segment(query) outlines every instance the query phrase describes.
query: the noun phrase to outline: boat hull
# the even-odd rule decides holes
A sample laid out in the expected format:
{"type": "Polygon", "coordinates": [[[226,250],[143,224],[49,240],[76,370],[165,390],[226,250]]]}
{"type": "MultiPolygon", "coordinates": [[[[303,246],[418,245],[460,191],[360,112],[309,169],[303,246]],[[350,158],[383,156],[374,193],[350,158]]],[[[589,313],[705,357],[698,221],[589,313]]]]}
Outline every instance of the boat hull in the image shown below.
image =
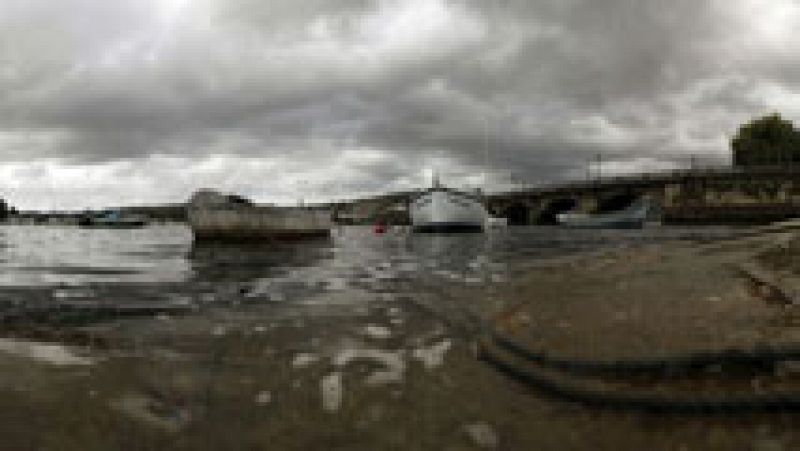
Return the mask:
{"type": "Polygon", "coordinates": [[[101,216],[85,216],[78,220],[78,225],[82,227],[97,228],[103,228],[126,229],[146,227],[149,223],[149,220],[138,215],[125,216],[117,212],[113,211],[101,216]]]}
{"type": "Polygon", "coordinates": [[[79,224],[80,227],[89,228],[99,228],[122,229],[128,229],[141,228],[146,226],[149,224],[146,222],[127,222],[123,223],[97,223],[79,224]]]}
{"type": "Polygon", "coordinates": [[[269,208],[252,207],[248,208],[226,210],[222,209],[193,211],[188,214],[189,224],[196,240],[214,240],[235,241],[266,240],[288,241],[324,237],[329,236],[331,227],[330,214],[326,211],[322,211],[299,209],[291,209],[283,212],[278,208],[269,208]]]}
{"type": "Polygon", "coordinates": [[[560,220],[559,223],[564,226],[574,228],[594,228],[599,229],[604,228],[627,229],[638,229],[644,227],[644,220],[599,220],[591,218],[584,219],[580,219],[570,219],[560,220]]]}
{"type": "Polygon", "coordinates": [[[431,223],[427,224],[424,224],[413,226],[412,231],[420,233],[473,233],[480,232],[484,229],[481,225],[466,223],[431,223]]]}
{"type": "Polygon", "coordinates": [[[483,231],[488,215],[480,200],[469,194],[442,188],[433,188],[423,193],[412,202],[409,207],[413,231],[427,233],[476,232],[483,231]]]}
{"type": "Polygon", "coordinates": [[[647,202],[640,202],[626,209],[616,212],[601,214],[567,213],[563,213],[556,216],[557,222],[561,225],[574,228],[607,228],[630,229],[642,228],[649,219],[651,208],[647,202]]]}
{"type": "Polygon", "coordinates": [[[195,241],[226,241],[230,242],[269,241],[296,241],[330,237],[330,230],[325,230],[301,231],[265,230],[253,231],[246,233],[240,231],[222,230],[194,230],[193,232],[195,241]]]}
{"type": "Polygon", "coordinates": [[[329,236],[332,225],[331,215],[329,209],[304,207],[278,207],[216,201],[214,197],[208,195],[190,202],[187,214],[188,222],[196,241],[291,241],[325,237],[329,236]],[[204,202],[204,197],[213,200],[204,202]]]}
{"type": "Polygon", "coordinates": [[[488,228],[505,228],[508,226],[508,222],[507,218],[502,217],[498,217],[488,216],[487,219],[486,224],[488,228]]]}

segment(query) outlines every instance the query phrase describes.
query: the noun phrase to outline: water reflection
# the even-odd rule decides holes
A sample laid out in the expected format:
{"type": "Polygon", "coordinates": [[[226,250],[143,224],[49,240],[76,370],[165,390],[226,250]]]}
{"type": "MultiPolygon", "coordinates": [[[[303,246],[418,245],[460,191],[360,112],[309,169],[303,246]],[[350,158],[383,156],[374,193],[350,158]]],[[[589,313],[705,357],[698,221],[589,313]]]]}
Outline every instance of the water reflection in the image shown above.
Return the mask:
{"type": "Polygon", "coordinates": [[[187,255],[192,269],[192,279],[204,281],[227,281],[246,282],[293,268],[305,268],[319,265],[321,261],[330,259],[334,256],[332,239],[315,239],[296,243],[245,243],[193,242],[187,255]]]}
{"type": "Polygon", "coordinates": [[[95,283],[124,282],[173,282],[185,280],[190,270],[185,256],[190,237],[188,229],[178,226],[155,227],[144,229],[85,229],[76,227],[38,226],[3,226],[2,231],[2,259],[0,263],[0,286],[11,287],[34,287],[60,285],[81,285],[95,283]]]}
{"type": "Polygon", "coordinates": [[[523,266],[516,263],[611,247],[624,247],[675,239],[700,240],[733,236],[738,230],[726,228],[691,229],[666,227],[631,231],[597,231],[571,230],[554,227],[512,227],[483,234],[437,235],[408,234],[403,229],[376,236],[369,227],[348,227],[337,229],[329,239],[293,243],[193,244],[190,231],[185,226],[170,225],[128,230],[35,226],[0,226],[0,286],[8,288],[46,288],[85,287],[120,300],[162,299],[208,292],[238,292],[254,299],[267,292],[278,298],[287,297],[291,290],[296,297],[358,288],[372,292],[394,292],[444,282],[475,284],[503,280],[523,266]]]}

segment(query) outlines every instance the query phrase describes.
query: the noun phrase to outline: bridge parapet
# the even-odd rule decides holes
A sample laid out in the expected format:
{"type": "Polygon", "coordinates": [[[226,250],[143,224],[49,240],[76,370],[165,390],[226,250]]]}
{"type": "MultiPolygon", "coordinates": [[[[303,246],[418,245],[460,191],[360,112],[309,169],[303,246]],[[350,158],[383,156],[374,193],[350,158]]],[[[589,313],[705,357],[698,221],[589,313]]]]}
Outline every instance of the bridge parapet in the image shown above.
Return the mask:
{"type": "MultiPolygon", "coordinates": [[[[611,177],[600,180],[573,182],[556,185],[488,194],[486,198],[487,206],[492,214],[508,217],[510,223],[532,223],[548,219],[553,213],[566,208],[592,212],[614,205],[618,208],[623,201],[632,201],[645,195],[665,210],[686,211],[691,208],[693,217],[701,217],[697,212],[706,207],[711,213],[708,218],[724,215],[725,206],[786,204],[786,208],[781,207],[780,216],[795,208],[800,217],[800,166],[771,166],[750,168],[707,168],[611,177]]],[[[341,211],[359,212],[364,217],[398,203],[408,202],[415,192],[404,192],[364,199],[340,206],[341,211]]],[[[758,212],[755,208],[745,209],[736,207],[737,221],[747,217],[747,212],[758,212]]],[[[761,218],[753,217],[755,223],[761,218]]]]}

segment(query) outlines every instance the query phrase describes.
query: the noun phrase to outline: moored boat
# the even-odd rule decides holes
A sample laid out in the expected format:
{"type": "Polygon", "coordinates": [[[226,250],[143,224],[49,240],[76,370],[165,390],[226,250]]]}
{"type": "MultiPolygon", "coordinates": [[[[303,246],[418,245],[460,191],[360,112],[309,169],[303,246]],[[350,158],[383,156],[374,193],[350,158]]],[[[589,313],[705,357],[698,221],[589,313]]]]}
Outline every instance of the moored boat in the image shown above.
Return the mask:
{"type": "Polygon", "coordinates": [[[567,212],[556,215],[556,219],[558,224],[570,227],[583,228],[641,228],[652,219],[652,209],[649,201],[643,199],[633,203],[627,208],[617,211],[605,213],[595,213],[595,214],[575,212],[567,212]]]}
{"type": "Polygon", "coordinates": [[[117,210],[109,210],[100,214],[94,215],[88,215],[84,216],[78,220],[78,225],[85,227],[114,228],[136,228],[148,225],[149,221],[146,217],[139,215],[127,215],[117,210]]]}
{"type": "Polygon", "coordinates": [[[329,236],[332,226],[331,213],[328,208],[299,206],[295,207],[288,207],[257,205],[236,195],[225,195],[212,190],[200,190],[193,195],[187,207],[187,220],[196,240],[294,240],[329,236]]]}
{"type": "Polygon", "coordinates": [[[487,228],[504,228],[508,226],[508,221],[506,217],[487,216],[486,222],[487,228]]]}
{"type": "Polygon", "coordinates": [[[435,179],[432,187],[425,190],[410,202],[409,209],[413,231],[418,232],[478,232],[483,231],[488,215],[479,194],[473,194],[444,187],[435,179]]]}

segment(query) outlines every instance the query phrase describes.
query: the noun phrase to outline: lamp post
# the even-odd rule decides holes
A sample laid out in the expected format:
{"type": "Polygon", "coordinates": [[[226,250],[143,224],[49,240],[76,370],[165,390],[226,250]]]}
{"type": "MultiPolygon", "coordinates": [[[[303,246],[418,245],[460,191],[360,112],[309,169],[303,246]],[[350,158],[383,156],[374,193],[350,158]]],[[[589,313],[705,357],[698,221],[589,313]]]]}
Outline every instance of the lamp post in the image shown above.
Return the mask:
{"type": "Polygon", "coordinates": [[[484,193],[488,191],[488,146],[489,122],[488,116],[484,114],[483,117],[483,173],[482,177],[484,193]]]}
{"type": "Polygon", "coordinates": [[[596,166],[597,164],[596,171],[596,179],[598,183],[600,183],[602,179],[602,155],[598,152],[595,156],[596,166]]]}
{"type": "Polygon", "coordinates": [[[300,206],[301,207],[305,205],[304,198],[304,190],[307,184],[307,180],[300,180],[297,182],[298,186],[298,195],[299,193],[298,206],[300,206]]]}

